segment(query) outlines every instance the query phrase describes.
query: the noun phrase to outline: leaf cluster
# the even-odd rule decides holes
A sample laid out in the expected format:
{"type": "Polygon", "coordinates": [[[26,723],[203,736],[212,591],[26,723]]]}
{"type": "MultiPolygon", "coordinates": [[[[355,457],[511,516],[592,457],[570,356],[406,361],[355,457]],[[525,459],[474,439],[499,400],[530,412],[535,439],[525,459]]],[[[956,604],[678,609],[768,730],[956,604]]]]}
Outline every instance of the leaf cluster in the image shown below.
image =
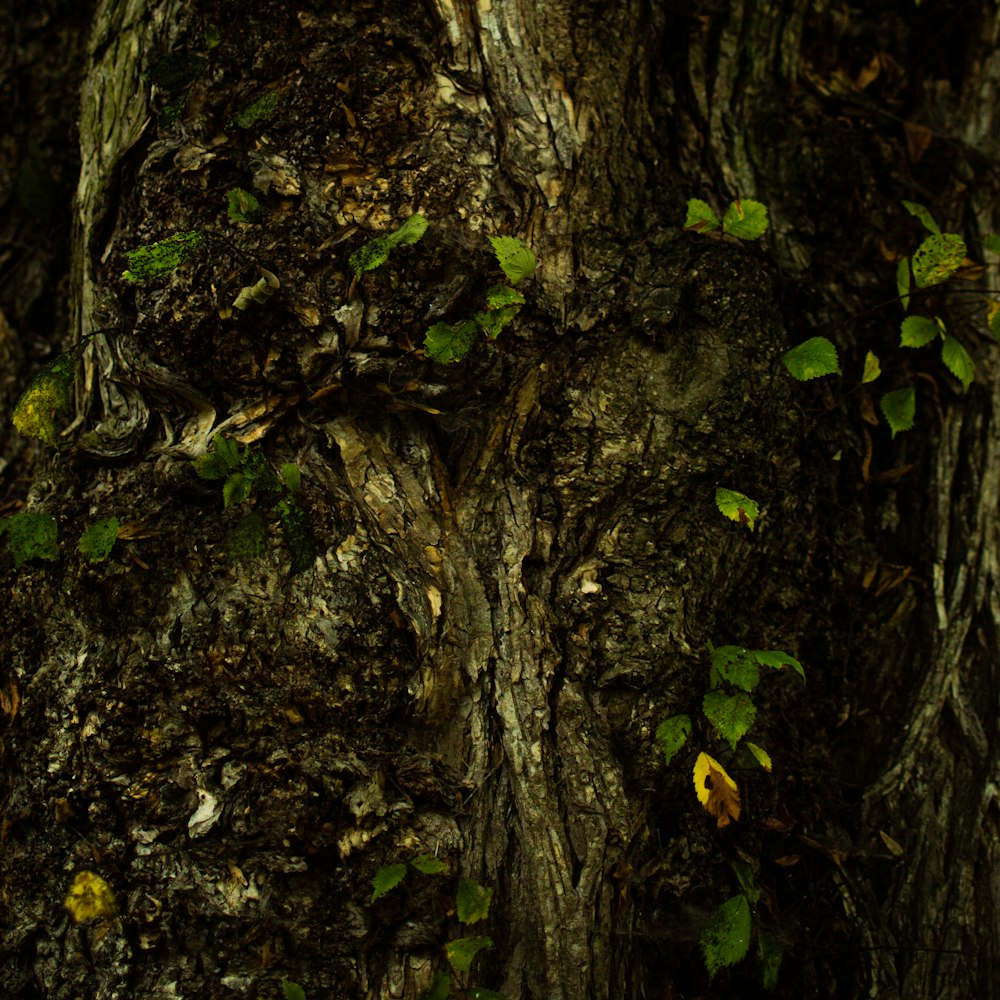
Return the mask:
{"type": "MultiPolygon", "coordinates": [[[[512,286],[534,273],[537,264],[533,252],[515,236],[489,236],[490,245],[509,284],[495,284],[487,290],[483,309],[466,318],[451,323],[442,321],[434,324],[427,330],[423,346],[427,358],[442,363],[458,362],[466,357],[480,333],[494,340],[525,304],[525,297],[512,286]]],[[[366,272],[377,268],[386,263],[395,247],[414,244],[423,236],[428,226],[426,217],[414,213],[392,234],[371,238],[348,258],[357,280],[366,272]]]]}
{"type": "MultiPolygon", "coordinates": [[[[912,255],[899,260],[896,275],[896,290],[905,315],[900,328],[900,346],[914,350],[939,342],[942,361],[967,391],[974,378],[974,363],[962,343],[950,333],[941,317],[935,314],[928,316],[910,312],[913,288],[924,289],[940,284],[954,277],[967,262],[967,245],[958,234],[943,233],[928,209],[921,204],[904,200],[903,207],[920,222],[928,233],[912,255]]],[[[893,435],[913,428],[916,409],[915,388],[911,385],[885,393],[880,399],[880,407],[893,435]]],[[[1000,337],[1000,324],[994,326],[995,311],[988,316],[994,336],[1000,337]]],[[[873,381],[877,374],[869,376],[869,363],[866,359],[865,381],[873,381]]],[[[1000,242],[1000,237],[988,236],[984,242],[989,250],[992,239],[1000,242]]]]}
{"type": "Polygon", "coordinates": [[[301,572],[312,566],[317,550],[315,539],[306,517],[294,496],[300,485],[301,475],[298,466],[286,462],[277,473],[263,455],[247,446],[241,450],[237,442],[219,435],[214,438],[210,449],[192,461],[198,476],[209,481],[221,481],[224,506],[229,507],[256,500],[256,507],[245,515],[226,539],[226,547],[230,557],[245,561],[261,556],[266,550],[266,513],[274,511],[280,521],[286,543],[290,551],[293,573],[301,572]]]}
{"type": "Polygon", "coordinates": [[[727,900],[718,907],[700,937],[700,945],[709,977],[713,978],[721,968],[737,964],[747,957],[750,949],[752,938],[756,937],[756,956],[759,977],[764,990],[772,990],[776,986],[783,954],[781,945],[775,935],[760,926],[754,927],[753,914],[762,895],[749,865],[732,861],[731,865],[739,883],[741,891],[727,900]]]}
{"type": "MultiPolygon", "coordinates": [[[[756,719],[757,710],[750,696],[760,683],[763,668],[782,670],[789,668],[804,678],[804,669],[796,658],[777,650],[756,650],[734,645],[710,647],[708,686],[702,700],[702,713],[717,739],[726,742],[732,755],[739,750],[745,764],[759,767],[769,773],[772,769],[771,756],[762,746],[745,739],[756,719]]],[[[722,967],[742,961],[748,953],[751,939],[751,912],[760,895],[749,868],[744,865],[734,866],[742,891],[719,907],[701,938],[701,949],[711,978],[722,967]]],[[[701,750],[692,769],[696,798],[721,829],[739,820],[742,808],[739,786],[715,757],[701,750]]],[[[679,714],[664,720],[656,729],[655,736],[668,766],[686,744],[693,730],[693,722],[690,714],[679,714]]],[[[766,989],[774,988],[781,960],[781,949],[776,940],[761,930],[758,934],[758,959],[766,989]]]]}
{"type": "Polygon", "coordinates": [[[526,303],[524,296],[512,286],[534,273],[537,264],[533,252],[517,238],[506,236],[489,236],[489,240],[499,264],[510,284],[495,284],[486,291],[485,309],[455,323],[439,322],[428,328],[423,348],[428,359],[444,363],[460,361],[468,354],[480,331],[493,341],[526,303]]]}
{"type": "MultiPolygon", "coordinates": [[[[804,678],[804,669],[797,659],[784,652],[773,650],[753,650],[738,646],[710,647],[708,687],[702,700],[702,713],[718,739],[725,741],[734,753],[755,722],[757,710],[750,696],[761,681],[761,667],[779,670],[790,668],[804,678]]],[[[717,818],[720,828],[738,817],[738,788],[714,758],[702,753],[696,762],[694,776],[696,793],[703,806],[717,818]],[[712,771],[721,776],[721,781],[705,783],[712,771]],[[727,785],[735,795],[726,794],[727,785]]],[[[658,726],[655,735],[668,765],[687,742],[694,726],[689,714],[680,714],[667,719],[658,726]]],[[[750,760],[770,772],[771,756],[761,747],[747,740],[744,745],[750,760]]]]}
{"type": "MultiPolygon", "coordinates": [[[[423,854],[408,864],[397,863],[380,869],[373,878],[372,903],[401,884],[411,868],[425,875],[447,874],[449,869],[446,863],[432,855],[423,854]]],[[[460,923],[468,926],[487,919],[494,890],[481,885],[472,879],[460,876],[455,889],[455,914],[460,923]]],[[[444,954],[452,970],[464,976],[470,972],[473,960],[480,951],[493,945],[492,938],[482,935],[460,937],[447,942],[444,947],[444,954]]],[[[438,971],[429,987],[422,995],[421,1000],[443,1000],[451,994],[452,978],[447,971],[438,971]]],[[[500,994],[480,987],[468,989],[468,996],[482,1000],[505,1000],[500,994]]]]}
{"type": "MultiPolygon", "coordinates": [[[[713,209],[704,201],[694,198],[688,200],[685,230],[701,233],[708,233],[721,228],[723,233],[744,240],[751,240],[763,236],[769,225],[766,206],[759,202],[748,199],[738,199],[730,204],[721,221],[713,209]]],[[[830,340],[824,337],[814,337],[791,349],[782,358],[782,362],[791,375],[801,382],[840,372],[836,348],[830,340]]]]}

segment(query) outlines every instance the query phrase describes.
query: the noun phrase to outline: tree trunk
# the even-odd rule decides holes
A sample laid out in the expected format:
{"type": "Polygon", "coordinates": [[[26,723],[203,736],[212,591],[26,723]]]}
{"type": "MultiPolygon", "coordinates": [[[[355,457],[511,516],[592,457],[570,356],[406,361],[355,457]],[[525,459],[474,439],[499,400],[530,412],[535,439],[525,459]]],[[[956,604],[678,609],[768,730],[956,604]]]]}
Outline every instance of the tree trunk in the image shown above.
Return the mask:
{"type": "MultiPolygon", "coordinates": [[[[56,515],[62,559],[9,564],[0,699],[6,717],[1,987],[15,997],[277,997],[286,978],[311,997],[419,998],[444,973],[458,997],[481,985],[514,1000],[756,995],[753,958],[708,977],[697,941],[746,870],[757,887],[753,941],[774,940],[783,954],[776,997],[998,997],[996,771],[998,674],[996,348],[966,296],[926,298],[976,357],[977,379],[967,394],[934,358],[899,348],[894,258],[912,253],[922,234],[900,199],[919,202],[970,243],[994,230],[998,14],[994,5],[776,3],[676,4],[507,1],[356,5],[100,0],[76,50],[47,43],[72,36],[73,18],[52,1],[17,51],[49,60],[38,81],[83,79],[68,291],[57,297],[59,235],[45,245],[53,276],[0,286],[12,332],[0,341],[11,368],[37,362],[26,331],[41,315],[52,350],[94,335],[83,355],[72,428],[55,454],[4,442],[6,506],[56,515]],[[699,711],[708,682],[708,644],[786,650],[805,664],[805,686],[787,672],[762,680],[752,738],[771,751],[774,773],[739,768],[705,726],[667,767],[653,734],[665,718],[699,711]],[[500,277],[486,234],[517,235],[539,260],[517,319],[457,364],[432,363],[420,349],[429,324],[471,316],[500,277]],[[260,558],[232,557],[247,509],[195,471],[219,435],[301,473],[301,489],[259,488],[249,500],[271,534],[260,558]],[[681,230],[691,196],[724,210],[737,197],[767,204],[771,228],[756,244],[681,230]],[[689,770],[700,747],[727,761],[741,784],[743,814],[723,829],[697,803],[689,770]],[[127,250],[191,229],[206,234],[201,255],[148,283],[122,280],[127,250]],[[368,238],[389,233],[415,211],[431,221],[424,238],[358,278],[347,260],[368,238]],[[789,347],[817,334],[837,342],[843,376],[798,384],[780,363],[789,347]],[[75,924],[63,901],[79,871],[100,875],[115,893],[115,913],[75,924]],[[893,439],[877,408],[882,391],[918,385],[917,427],[893,439]],[[90,563],[76,548],[85,526],[112,515],[124,526],[109,559],[90,563]],[[375,874],[426,854],[439,857],[449,874],[407,873],[402,885],[372,900],[375,874]],[[764,512],[753,532],[716,510],[719,485],[758,499],[764,512]],[[460,922],[459,876],[494,890],[485,922],[460,922]],[[491,938],[467,975],[448,965],[447,943],[477,934],[491,938]],[[226,216],[227,190],[252,190],[264,212],[254,226],[226,216]],[[243,312],[230,304],[266,268],[281,290],[243,312]],[[867,351],[883,359],[879,382],[859,385],[867,351]]],[[[25,199],[4,209],[8,246],[20,245],[25,199]]],[[[49,140],[70,124],[51,109],[49,140]]]]}

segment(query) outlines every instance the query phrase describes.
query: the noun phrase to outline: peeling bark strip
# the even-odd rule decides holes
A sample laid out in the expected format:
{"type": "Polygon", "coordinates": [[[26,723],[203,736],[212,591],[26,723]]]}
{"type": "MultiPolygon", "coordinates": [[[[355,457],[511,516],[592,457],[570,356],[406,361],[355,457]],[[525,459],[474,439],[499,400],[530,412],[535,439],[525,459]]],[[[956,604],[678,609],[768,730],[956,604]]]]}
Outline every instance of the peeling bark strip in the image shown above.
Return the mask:
{"type": "MultiPolygon", "coordinates": [[[[781,943],[780,996],[954,998],[997,995],[997,669],[996,508],[1000,491],[995,344],[975,343],[981,378],[964,398],[941,370],[899,355],[889,256],[910,252],[900,197],[928,198],[971,238],[995,230],[996,14],[904,4],[899,11],[733,0],[729,5],[443,0],[423,5],[102,0],[94,13],[80,93],[81,170],[74,209],[70,330],[46,330],[54,351],[100,329],[82,374],[72,448],[5,481],[4,507],[50,512],[59,522],[62,560],[13,570],[0,635],[1,841],[0,994],[57,998],[278,997],[285,978],[315,997],[417,1000],[446,965],[443,947],[465,932],[454,915],[459,874],[494,889],[485,948],[451,995],[483,985],[513,1000],[634,1000],[655,996],[753,996],[761,988],[752,960],[707,978],[697,941],[747,866],[761,890],[752,925],[781,943]],[[652,739],[658,723],[702,702],[709,642],[791,650],[807,666],[806,688],[761,690],[755,736],[774,758],[773,776],[724,760],[740,782],[741,816],[720,830],[692,799],[689,767],[664,767],[652,739]],[[280,536],[253,562],[229,560],[225,540],[240,518],[191,468],[219,433],[302,471],[299,500],[320,547],[315,566],[295,575],[280,536]],[[919,383],[921,429],[892,443],[870,422],[853,379],[801,389],[782,373],[781,354],[822,327],[835,338],[848,373],[876,349],[892,379],[919,383]],[[517,235],[539,258],[518,318],[456,365],[432,365],[419,350],[428,325],[467,317],[497,273],[486,235],[517,235]],[[747,246],[679,231],[686,199],[759,198],[772,218],[771,243],[747,246]],[[211,251],[148,284],[120,281],[127,249],[198,230],[211,251]],[[418,211],[431,222],[426,235],[359,279],[349,255],[418,211]],[[450,876],[416,876],[372,902],[374,873],[425,853],[443,859],[450,876]],[[106,515],[123,525],[110,559],[91,565],[73,551],[82,529],[106,515]],[[761,504],[753,534],[719,515],[712,498],[721,485],[761,504]],[[261,203],[260,225],[229,219],[225,193],[240,187],[261,203]],[[266,309],[229,307],[262,274],[274,276],[266,309]],[[186,73],[151,81],[162,60],[179,59],[186,73]],[[904,127],[932,135],[916,156],[904,127]]],[[[968,327],[971,344],[982,317],[942,301],[968,327]]]]}

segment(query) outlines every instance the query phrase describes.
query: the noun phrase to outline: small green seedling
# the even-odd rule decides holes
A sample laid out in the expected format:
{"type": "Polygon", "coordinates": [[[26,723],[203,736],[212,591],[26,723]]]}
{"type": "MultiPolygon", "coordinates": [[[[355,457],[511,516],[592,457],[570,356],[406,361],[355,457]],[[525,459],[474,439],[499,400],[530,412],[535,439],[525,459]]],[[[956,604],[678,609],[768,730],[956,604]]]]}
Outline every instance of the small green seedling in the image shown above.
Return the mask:
{"type": "MultiPolygon", "coordinates": [[[[483,886],[471,879],[463,877],[458,880],[455,893],[455,911],[458,921],[468,926],[487,919],[494,890],[483,886]]],[[[452,971],[464,977],[469,973],[474,959],[479,952],[494,945],[492,939],[483,935],[460,937],[446,943],[444,953],[452,971]]],[[[372,903],[400,885],[409,872],[408,865],[398,863],[379,869],[373,879],[372,903]]],[[[422,995],[421,1000],[443,1000],[451,994],[452,978],[448,972],[439,971],[428,988],[422,995]]],[[[448,866],[435,856],[424,854],[410,863],[410,867],[427,875],[446,874],[448,866]]],[[[467,995],[482,1000],[505,1000],[501,995],[480,987],[474,987],[467,990],[467,995]]]]}
{"type": "MultiPolygon", "coordinates": [[[[722,230],[726,234],[744,240],[750,240],[758,238],[766,232],[769,224],[766,207],[762,203],[748,199],[738,199],[730,204],[721,221],[722,230]]],[[[687,204],[687,215],[684,228],[696,232],[705,233],[719,228],[720,220],[712,208],[705,202],[699,199],[690,199],[687,204]]]]}
{"type": "Polygon", "coordinates": [[[455,323],[438,322],[427,330],[423,347],[426,356],[432,360],[444,363],[461,361],[471,350],[480,331],[493,341],[502,330],[518,313],[526,301],[523,294],[511,286],[534,273],[537,262],[532,251],[515,237],[499,237],[489,236],[489,240],[499,264],[510,284],[497,284],[486,290],[485,309],[455,323]]]}
{"type": "Polygon", "coordinates": [[[386,262],[394,249],[400,246],[413,245],[421,239],[427,229],[428,223],[425,217],[417,213],[407,218],[396,230],[386,236],[376,237],[368,241],[350,256],[349,263],[355,274],[356,278],[360,279],[363,273],[377,268],[386,262]]]}
{"type": "Polygon", "coordinates": [[[247,446],[241,451],[238,443],[220,435],[214,438],[211,449],[193,461],[197,475],[206,480],[221,480],[224,506],[228,507],[248,502],[255,497],[255,508],[246,515],[227,538],[226,548],[231,557],[243,561],[258,557],[266,552],[266,514],[273,511],[279,518],[286,543],[291,553],[293,574],[312,567],[317,551],[316,542],[304,513],[294,497],[301,480],[299,469],[289,462],[283,465],[277,474],[264,457],[247,446]]]}
{"type": "Polygon", "coordinates": [[[764,990],[772,990],[776,986],[783,954],[780,943],[774,934],[755,924],[754,917],[761,894],[750,867],[740,862],[729,862],[740,886],[740,892],[727,900],[717,908],[700,937],[700,947],[711,980],[721,968],[737,964],[745,959],[750,951],[751,941],[756,938],[756,954],[758,973],[764,990]]]}
{"type": "Polygon", "coordinates": [[[237,187],[227,191],[227,212],[230,219],[238,223],[255,224],[261,222],[262,210],[260,203],[252,193],[244,189],[237,187]]]}

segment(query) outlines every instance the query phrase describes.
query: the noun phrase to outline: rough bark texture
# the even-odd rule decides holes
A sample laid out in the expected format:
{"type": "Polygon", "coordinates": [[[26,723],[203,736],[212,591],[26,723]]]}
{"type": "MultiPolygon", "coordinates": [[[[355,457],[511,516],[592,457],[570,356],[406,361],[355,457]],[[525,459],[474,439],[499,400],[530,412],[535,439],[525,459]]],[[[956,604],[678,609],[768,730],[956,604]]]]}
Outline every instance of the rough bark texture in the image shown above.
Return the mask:
{"type": "MultiPolygon", "coordinates": [[[[315,997],[418,998],[447,963],[441,949],[463,933],[491,936],[467,980],[517,1000],[755,995],[752,961],[708,979],[696,943],[715,907],[738,890],[731,862],[748,865],[762,891],[754,922],[785,950],[777,997],[997,996],[997,662],[997,359],[978,308],[933,303],[975,354],[979,380],[965,397],[937,362],[899,350],[892,253],[911,253],[921,234],[898,200],[927,202],[940,222],[972,239],[995,230],[997,15],[995,6],[733,2],[683,5],[512,0],[353,5],[99,0],[75,64],[80,66],[79,169],[65,304],[39,313],[43,290],[3,283],[1,346],[12,370],[32,356],[27,328],[41,316],[51,350],[97,332],[82,364],[74,431],[50,458],[11,437],[4,448],[6,502],[58,516],[63,559],[13,568],[0,648],[4,774],[0,990],[16,997],[276,997],[286,977],[315,997]],[[693,799],[689,760],[665,768],[652,736],[659,721],[701,704],[709,643],[785,649],[806,663],[808,684],[766,678],[754,734],[775,756],[774,775],[741,770],[744,816],[719,831],[693,799]],[[241,515],[191,465],[219,432],[301,472],[304,524],[284,536],[263,497],[256,513],[274,529],[265,556],[243,563],[225,554],[241,515]],[[540,261],[517,321],[459,365],[432,365],[418,350],[428,323],[470,315],[498,273],[482,233],[518,234],[540,261]],[[725,206],[737,196],[766,202],[770,237],[754,246],[680,231],[687,197],[725,206]],[[121,281],[125,250],[191,228],[209,233],[209,251],[164,279],[137,286],[121,281]],[[885,386],[920,385],[918,429],[891,441],[859,376],[867,349],[883,357],[885,386]],[[833,387],[795,384],[779,363],[787,347],[819,332],[836,340],[845,374],[833,387]],[[419,210],[433,223],[424,239],[355,283],[348,254],[419,210]],[[116,892],[117,918],[75,926],[62,905],[73,874],[96,871],[116,892]],[[108,561],[89,565],[74,549],[85,524],[112,513],[128,528],[108,561]],[[418,875],[372,904],[374,872],[425,853],[444,859],[451,876],[418,875]],[[461,927],[453,911],[457,875],[495,889],[488,923],[461,927]],[[766,512],[754,533],[719,516],[713,498],[720,484],[762,500],[766,512]],[[266,267],[282,284],[267,306],[236,313],[228,305],[266,267]],[[225,191],[252,188],[265,207],[262,226],[227,219],[225,191]],[[270,92],[279,98],[273,117],[240,127],[239,113],[270,92]]],[[[24,201],[4,214],[5,247],[17,248],[24,201]]],[[[44,29],[67,36],[71,17],[53,4],[44,29]]],[[[42,29],[17,51],[45,50],[42,29]]]]}

